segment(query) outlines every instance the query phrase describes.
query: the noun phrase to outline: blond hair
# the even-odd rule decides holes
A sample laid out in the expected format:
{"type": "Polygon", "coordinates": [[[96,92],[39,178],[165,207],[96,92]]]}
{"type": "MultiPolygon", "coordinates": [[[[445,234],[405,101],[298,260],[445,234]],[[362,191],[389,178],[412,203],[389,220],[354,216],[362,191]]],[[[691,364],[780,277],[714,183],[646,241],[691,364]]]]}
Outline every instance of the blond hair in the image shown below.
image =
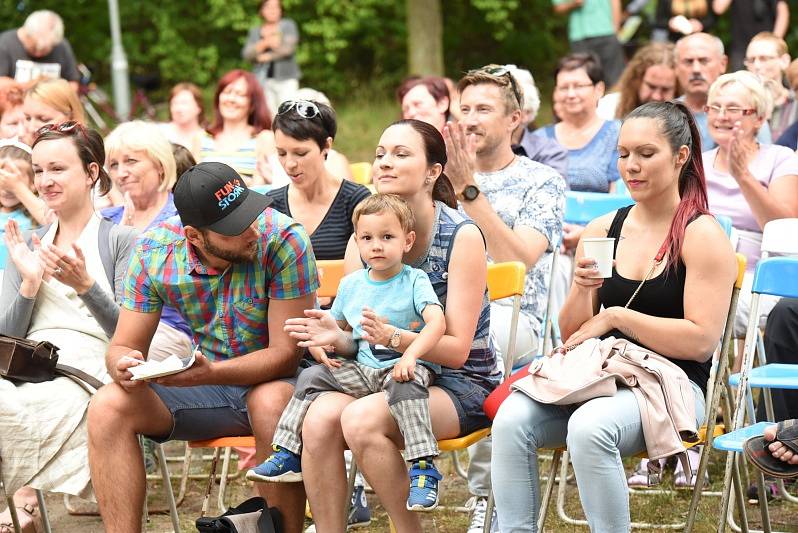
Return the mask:
{"type": "Polygon", "coordinates": [[[708,95],[708,103],[714,101],[721,89],[731,84],[738,84],[747,92],[752,105],[755,108],[757,116],[766,119],[770,117],[773,106],[773,100],[768,90],[759,77],[748,71],[741,70],[731,73],[723,74],[711,85],[708,95]]]}
{"type": "Polygon", "coordinates": [[[117,153],[124,150],[145,152],[150,159],[159,166],[164,173],[158,191],[171,190],[176,180],[176,164],[171,144],[163,134],[158,126],[153,123],[139,120],[119,124],[105,139],[106,163],[117,153]]]}
{"type": "Polygon", "coordinates": [[[414,216],[409,206],[405,200],[398,196],[391,194],[385,194],[377,193],[362,200],[356,207],[352,216],[352,221],[353,225],[356,229],[359,218],[364,215],[385,214],[391,214],[397,217],[404,232],[408,233],[414,229],[414,216]]]}
{"type": "Polygon", "coordinates": [[[457,87],[460,94],[469,86],[485,84],[490,84],[495,85],[500,88],[503,98],[505,106],[506,114],[510,114],[521,109],[522,102],[524,102],[524,94],[520,83],[517,82],[509,68],[496,65],[487,65],[479,69],[470,71],[458,82],[457,87]],[[485,70],[490,68],[505,69],[508,73],[500,75],[494,75],[485,70]],[[516,90],[518,94],[516,98],[516,90]]]}
{"type": "Polygon", "coordinates": [[[84,111],[77,94],[68,81],[61,79],[44,79],[36,82],[27,90],[25,96],[38,100],[64,114],[67,115],[67,120],[72,120],[83,124],[85,121],[84,111]]]}
{"type": "Polygon", "coordinates": [[[767,41],[771,42],[775,45],[778,55],[781,56],[788,53],[788,46],[785,40],[779,37],[773,33],[766,31],[757,33],[749,42],[749,45],[756,41],[767,41]]]}

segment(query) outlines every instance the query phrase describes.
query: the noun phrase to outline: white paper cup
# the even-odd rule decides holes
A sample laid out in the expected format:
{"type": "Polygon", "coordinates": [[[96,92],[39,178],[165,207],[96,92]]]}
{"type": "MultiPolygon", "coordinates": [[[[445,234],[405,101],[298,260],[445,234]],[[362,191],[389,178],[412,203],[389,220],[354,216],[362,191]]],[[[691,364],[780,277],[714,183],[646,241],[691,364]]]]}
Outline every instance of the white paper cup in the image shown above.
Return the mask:
{"type": "Polygon", "coordinates": [[[614,247],[615,238],[586,238],[581,242],[583,243],[584,257],[595,259],[598,273],[595,277],[602,278],[610,278],[612,275],[614,247]]]}

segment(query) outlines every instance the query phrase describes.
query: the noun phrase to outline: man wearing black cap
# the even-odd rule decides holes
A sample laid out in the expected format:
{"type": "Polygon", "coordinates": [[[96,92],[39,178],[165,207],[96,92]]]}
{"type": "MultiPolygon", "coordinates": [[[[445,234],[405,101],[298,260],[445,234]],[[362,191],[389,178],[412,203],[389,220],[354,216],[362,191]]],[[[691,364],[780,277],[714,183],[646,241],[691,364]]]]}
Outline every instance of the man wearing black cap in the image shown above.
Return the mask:
{"type": "MultiPolygon", "coordinates": [[[[310,240],[300,224],[268,207],[270,198],[249,190],[240,176],[226,164],[208,162],[194,166],[181,176],[173,197],[179,215],[142,234],[131,257],[118,324],[106,356],[107,367],[115,382],[97,392],[88,411],[91,477],[107,532],[139,532],[145,485],[142,457],[136,435],[141,434],[157,440],[194,440],[256,434],[259,460],[264,460],[276,423],[291,395],[300,354],[295,342],[282,331],[286,318],[303,316],[303,310],[313,308],[318,281],[310,240]],[[176,307],[191,327],[197,348],[195,365],[183,372],[147,382],[133,381],[129,368],[142,363],[157,326],[162,306],[176,307]]],[[[258,486],[270,505],[278,506],[286,519],[285,532],[301,531],[304,494],[301,483],[272,487],[258,486]]]]}

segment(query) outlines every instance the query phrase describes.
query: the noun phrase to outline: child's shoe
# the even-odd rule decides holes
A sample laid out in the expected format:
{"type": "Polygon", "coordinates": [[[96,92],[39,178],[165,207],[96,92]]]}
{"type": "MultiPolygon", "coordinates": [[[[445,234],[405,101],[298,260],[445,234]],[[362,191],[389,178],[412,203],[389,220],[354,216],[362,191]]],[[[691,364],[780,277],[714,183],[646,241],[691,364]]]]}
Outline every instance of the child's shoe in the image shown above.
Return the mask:
{"type": "Polygon", "coordinates": [[[254,481],[277,482],[297,482],[302,481],[301,462],[300,456],[277,445],[272,445],[274,453],[265,460],[262,464],[247,472],[246,478],[254,481]]]}
{"type": "Polygon", "coordinates": [[[413,511],[429,511],[434,509],[438,504],[438,483],[443,477],[430,459],[420,459],[412,463],[409,473],[410,477],[410,490],[407,502],[407,509],[413,511]]]}

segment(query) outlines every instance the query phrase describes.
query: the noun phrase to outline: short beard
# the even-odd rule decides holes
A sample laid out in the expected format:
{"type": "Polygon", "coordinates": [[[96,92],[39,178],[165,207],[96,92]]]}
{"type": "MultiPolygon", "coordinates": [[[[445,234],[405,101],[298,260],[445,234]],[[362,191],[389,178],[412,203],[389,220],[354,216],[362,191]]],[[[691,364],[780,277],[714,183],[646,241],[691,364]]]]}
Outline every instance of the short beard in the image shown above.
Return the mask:
{"type": "Polygon", "coordinates": [[[257,242],[250,253],[238,251],[234,251],[222,249],[213,245],[207,237],[203,239],[203,251],[207,254],[213,255],[220,259],[236,264],[252,262],[257,258],[257,242]]]}

